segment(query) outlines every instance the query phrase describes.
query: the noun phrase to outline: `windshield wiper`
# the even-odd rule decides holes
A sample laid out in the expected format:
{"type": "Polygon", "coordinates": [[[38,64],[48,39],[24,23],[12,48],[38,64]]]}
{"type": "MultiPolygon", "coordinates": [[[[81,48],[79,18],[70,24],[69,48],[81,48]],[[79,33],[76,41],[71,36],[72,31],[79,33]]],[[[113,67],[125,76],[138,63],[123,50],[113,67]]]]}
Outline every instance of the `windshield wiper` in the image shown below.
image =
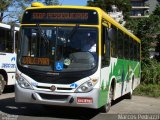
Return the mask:
{"type": "Polygon", "coordinates": [[[36,25],[38,29],[39,34],[44,38],[45,42],[45,43],[49,44],[49,41],[46,35],[42,30],[40,25],[38,24],[36,24],[36,25]]]}
{"type": "Polygon", "coordinates": [[[68,35],[67,34],[66,40],[69,41],[67,40],[73,37],[73,36],[76,32],[79,27],[79,24],[76,24],[68,35]]]}

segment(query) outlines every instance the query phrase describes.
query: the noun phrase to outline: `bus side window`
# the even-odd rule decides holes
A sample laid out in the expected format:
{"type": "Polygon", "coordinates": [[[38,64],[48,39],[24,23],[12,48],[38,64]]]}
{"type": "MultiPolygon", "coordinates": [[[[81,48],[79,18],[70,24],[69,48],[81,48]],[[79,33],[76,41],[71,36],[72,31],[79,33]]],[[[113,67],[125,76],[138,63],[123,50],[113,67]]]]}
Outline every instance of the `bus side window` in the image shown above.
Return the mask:
{"type": "Polygon", "coordinates": [[[128,52],[129,60],[131,60],[131,49],[132,39],[133,38],[129,37],[128,48],[128,52]]]}
{"type": "Polygon", "coordinates": [[[134,41],[134,60],[137,61],[137,43],[138,42],[134,41]]]}
{"type": "Polygon", "coordinates": [[[102,67],[105,67],[109,65],[110,63],[110,41],[108,35],[107,27],[103,26],[102,27],[102,44],[101,42],[102,50],[101,48],[102,52],[102,67]]]}
{"type": "Polygon", "coordinates": [[[10,30],[5,28],[6,29],[0,29],[0,52],[5,52],[12,53],[13,51],[13,42],[10,37],[11,35],[11,34],[10,30]]]}
{"type": "Polygon", "coordinates": [[[124,48],[123,46],[124,50],[124,57],[125,59],[129,59],[129,39],[128,35],[124,34],[124,48]]]}
{"type": "Polygon", "coordinates": [[[111,56],[113,57],[117,57],[117,28],[115,26],[111,26],[113,27],[109,30],[109,38],[111,42],[111,56]]]}
{"type": "Polygon", "coordinates": [[[137,47],[138,45],[137,50],[137,61],[140,61],[140,45],[137,41],[137,47]]]}
{"type": "Polygon", "coordinates": [[[134,58],[134,50],[133,39],[131,37],[130,50],[130,59],[133,60],[134,58]]]}
{"type": "Polygon", "coordinates": [[[123,58],[123,43],[124,35],[122,31],[120,30],[118,30],[118,58],[124,59],[123,58]]]}

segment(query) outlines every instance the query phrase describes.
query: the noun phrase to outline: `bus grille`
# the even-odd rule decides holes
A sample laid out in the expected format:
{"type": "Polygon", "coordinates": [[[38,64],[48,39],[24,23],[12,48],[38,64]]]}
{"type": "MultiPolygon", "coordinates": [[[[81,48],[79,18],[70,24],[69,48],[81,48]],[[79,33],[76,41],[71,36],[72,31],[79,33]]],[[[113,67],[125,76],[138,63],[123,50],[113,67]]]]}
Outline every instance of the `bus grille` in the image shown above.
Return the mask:
{"type": "Polygon", "coordinates": [[[39,93],[39,94],[42,99],[51,100],[59,100],[63,101],[68,99],[69,95],[57,95],[47,94],[39,93]]]}
{"type": "MultiPolygon", "coordinates": [[[[38,88],[43,89],[50,90],[50,87],[46,86],[35,86],[38,88]]],[[[74,88],[69,88],[57,87],[57,90],[72,90],[74,88]]]]}

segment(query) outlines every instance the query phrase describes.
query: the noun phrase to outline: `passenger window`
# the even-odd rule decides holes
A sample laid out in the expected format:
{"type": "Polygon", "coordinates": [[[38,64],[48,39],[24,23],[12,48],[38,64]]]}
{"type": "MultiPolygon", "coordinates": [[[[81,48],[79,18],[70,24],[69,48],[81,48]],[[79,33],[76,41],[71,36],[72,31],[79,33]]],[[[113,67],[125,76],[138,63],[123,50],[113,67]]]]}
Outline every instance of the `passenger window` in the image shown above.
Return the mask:
{"type": "Polygon", "coordinates": [[[111,56],[113,57],[117,57],[117,28],[113,26],[111,27],[113,28],[109,29],[109,38],[111,42],[111,56]]]}
{"type": "Polygon", "coordinates": [[[124,40],[123,36],[124,36],[122,31],[118,30],[118,57],[122,59],[123,59],[123,38],[124,40]]]}
{"type": "Polygon", "coordinates": [[[124,48],[123,46],[124,50],[124,55],[125,59],[129,59],[129,39],[128,35],[125,34],[124,37],[124,46],[123,44],[124,48]]]}

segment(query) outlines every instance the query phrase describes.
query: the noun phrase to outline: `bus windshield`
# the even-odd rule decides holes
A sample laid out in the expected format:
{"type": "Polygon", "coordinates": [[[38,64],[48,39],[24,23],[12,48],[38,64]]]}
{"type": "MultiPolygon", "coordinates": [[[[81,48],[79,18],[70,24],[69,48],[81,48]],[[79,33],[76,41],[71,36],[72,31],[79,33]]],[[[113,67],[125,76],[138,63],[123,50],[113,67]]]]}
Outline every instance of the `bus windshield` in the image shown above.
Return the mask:
{"type": "Polygon", "coordinates": [[[97,50],[98,50],[97,46],[98,40],[98,32],[97,28],[89,27],[80,27],[79,25],[67,27],[46,27],[38,25],[37,26],[29,27],[22,27],[22,31],[21,32],[22,36],[21,41],[20,55],[19,64],[25,67],[26,67],[37,70],[43,71],[66,72],[79,71],[90,70],[96,67],[98,60],[97,50]]]}

